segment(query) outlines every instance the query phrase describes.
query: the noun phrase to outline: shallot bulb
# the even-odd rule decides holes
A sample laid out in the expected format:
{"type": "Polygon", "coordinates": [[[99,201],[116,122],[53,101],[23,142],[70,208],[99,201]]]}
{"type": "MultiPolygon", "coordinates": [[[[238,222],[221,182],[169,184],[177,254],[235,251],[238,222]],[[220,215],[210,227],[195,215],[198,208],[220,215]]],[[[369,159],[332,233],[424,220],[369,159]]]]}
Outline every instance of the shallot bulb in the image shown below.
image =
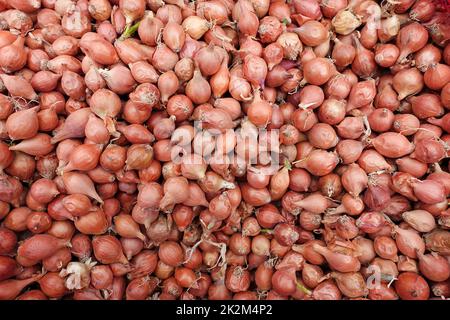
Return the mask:
{"type": "Polygon", "coordinates": [[[11,73],[17,71],[21,69],[25,66],[27,59],[27,54],[24,47],[25,39],[23,36],[18,36],[15,41],[8,45],[0,47],[0,65],[2,69],[6,72],[11,73]]]}
{"type": "Polygon", "coordinates": [[[357,258],[347,255],[341,253],[333,252],[329,249],[325,247],[321,246],[317,244],[313,244],[313,249],[318,253],[324,256],[328,263],[329,263],[330,267],[337,271],[342,272],[358,272],[361,266],[359,261],[357,258]]]}
{"type": "Polygon", "coordinates": [[[398,95],[398,99],[401,100],[410,95],[414,95],[422,90],[424,81],[421,73],[415,68],[411,68],[409,69],[401,70],[394,76],[393,81],[393,88],[397,91],[398,95]]]}
{"type": "Polygon", "coordinates": [[[418,51],[424,47],[428,41],[428,33],[426,29],[420,24],[416,22],[410,24],[401,28],[398,34],[396,41],[397,46],[400,50],[400,54],[396,62],[403,63],[406,61],[408,55],[418,51]]]}
{"type": "Polygon", "coordinates": [[[6,129],[10,138],[14,140],[28,139],[33,137],[36,135],[39,128],[38,119],[37,115],[38,107],[34,107],[32,108],[20,111],[14,113],[9,116],[6,122],[6,129]]]}
{"type": "Polygon", "coordinates": [[[103,201],[95,190],[94,185],[91,179],[87,175],[80,173],[70,172],[63,175],[63,179],[64,185],[66,189],[69,194],[80,193],[89,196],[99,202],[103,204],[103,201]]]}
{"type": "Polygon", "coordinates": [[[122,247],[119,240],[112,236],[104,235],[106,236],[99,236],[95,237],[92,241],[93,251],[95,256],[97,260],[104,264],[110,264],[119,262],[124,264],[128,264],[128,260],[126,258],[123,253],[122,247]]]}

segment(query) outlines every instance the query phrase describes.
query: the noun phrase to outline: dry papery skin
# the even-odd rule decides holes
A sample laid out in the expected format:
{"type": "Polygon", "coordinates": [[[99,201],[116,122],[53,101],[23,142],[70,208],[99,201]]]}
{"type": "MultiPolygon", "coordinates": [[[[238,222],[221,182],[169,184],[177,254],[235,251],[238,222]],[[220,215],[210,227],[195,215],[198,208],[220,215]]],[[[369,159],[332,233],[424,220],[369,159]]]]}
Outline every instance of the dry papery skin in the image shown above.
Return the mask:
{"type": "Polygon", "coordinates": [[[420,300],[450,298],[450,211],[448,207],[450,180],[448,156],[450,139],[450,33],[448,6],[443,2],[431,0],[198,0],[0,0],[0,300],[17,299],[129,300],[256,299],[321,300],[325,299],[420,300]]]}

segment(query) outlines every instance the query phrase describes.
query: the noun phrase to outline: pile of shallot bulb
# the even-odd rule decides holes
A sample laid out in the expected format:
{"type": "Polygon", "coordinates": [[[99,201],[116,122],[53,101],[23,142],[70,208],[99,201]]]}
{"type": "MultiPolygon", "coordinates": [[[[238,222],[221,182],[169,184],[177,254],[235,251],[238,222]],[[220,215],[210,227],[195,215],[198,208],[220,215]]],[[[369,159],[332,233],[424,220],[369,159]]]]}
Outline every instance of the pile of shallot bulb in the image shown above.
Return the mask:
{"type": "Polygon", "coordinates": [[[0,0],[0,300],[12,299],[135,300],[295,299],[321,300],[326,299],[417,300],[450,298],[450,163],[450,29],[448,8],[434,0],[82,0],[0,0]]]}

